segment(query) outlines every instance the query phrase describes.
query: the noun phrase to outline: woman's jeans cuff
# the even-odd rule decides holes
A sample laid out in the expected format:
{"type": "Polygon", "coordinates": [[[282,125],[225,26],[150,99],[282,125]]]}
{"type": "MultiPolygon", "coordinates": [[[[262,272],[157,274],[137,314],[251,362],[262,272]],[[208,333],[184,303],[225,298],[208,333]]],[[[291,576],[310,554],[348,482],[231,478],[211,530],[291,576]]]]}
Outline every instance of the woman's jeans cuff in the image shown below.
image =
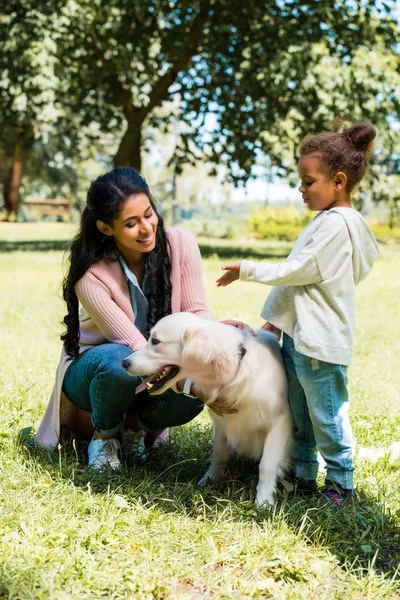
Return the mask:
{"type": "Polygon", "coordinates": [[[93,423],[95,431],[101,435],[107,437],[111,437],[109,438],[116,436],[119,432],[121,428],[122,424],[122,421],[120,424],[110,429],[101,429],[99,428],[93,423]]]}

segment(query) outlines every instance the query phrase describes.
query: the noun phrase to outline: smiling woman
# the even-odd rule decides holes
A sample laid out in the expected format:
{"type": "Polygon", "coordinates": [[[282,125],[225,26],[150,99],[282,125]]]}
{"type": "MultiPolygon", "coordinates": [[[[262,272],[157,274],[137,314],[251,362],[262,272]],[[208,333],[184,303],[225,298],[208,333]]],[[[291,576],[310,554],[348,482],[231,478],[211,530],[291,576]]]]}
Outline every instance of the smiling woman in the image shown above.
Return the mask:
{"type": "Polygon", "coordinates": [[[201,412],[204,405],[199,399],[180,394],[178,390],[183,388],[183,381],[177,388],[157,397],[150,397],[147,390],[140,391],[141,378],[128,375],[121,362],[134,351],[145,345],[150,329],[162,317],[175,312],[191,312],[205,318],[212,318],[207,306],[203,287],[200,252],[191,233],[177,229],[165,229],[146,182],[133,168],[121,167],[98,178],[90,186],[79,232],[71,244],[70,267],[63,284],[63,294],[68,308],[64,321],[67,329],[62,338],[64,344],[52,396],[35,440],[41,446],[55,447],[60,435],[60,413],[65,414],[64,405],[70,401],[74,408],[62,424],[68,432],[74,432],[74,419],[79,421],[80,413],[91,414],[89,465],[97,470],[107,466],[115,469],[120,467],[119,452],[125,457],[144,452],[145,440],[149,446],[166,428],[188,422],[201,412]]]}
{"type": "Polygon", "coordinates": [[[133,195],[127,198],[118,217],[112,224],[108,224],[101,220],[96,221],[97,226],[101,232],[108,236],[113,236],[117,250],[123,255],[128,266],[133,270],[137,269],[139,265],[144,265],[144,258],[143,254],[154,250],[156,243],[156,232],[159,219],[155,210],[152,205],[148,196],[144,193],[136,195],[133,195]]]}

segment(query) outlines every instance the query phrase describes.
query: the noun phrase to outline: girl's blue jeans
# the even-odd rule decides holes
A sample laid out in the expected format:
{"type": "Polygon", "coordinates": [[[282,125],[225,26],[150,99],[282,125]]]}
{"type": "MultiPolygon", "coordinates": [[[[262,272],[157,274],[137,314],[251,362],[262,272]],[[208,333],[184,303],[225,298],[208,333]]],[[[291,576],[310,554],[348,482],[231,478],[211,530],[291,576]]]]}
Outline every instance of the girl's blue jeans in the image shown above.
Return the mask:
{"type": "Polygon", "coordinates": [[[326,463],[327,479],[337,483],[346,489],[353,488],[353,440],[348,411],[349,407],[349,397],[347,387],[347,367],[328,363],[305,356],[296,351],[292,338],[284,333],[283,337],[282,354],[288,379],[288,388],[289,402],[294,422],[295,450],[294,464],[296,476],[305,479],[316,479],[318,472],[317,450],[319,450],[326,463]]]}
{"type": "Polygon", "coordinates": [[[141,381],[141,377],[129,375],[122,365],[122,361],[132,354],[132,349],[118,344],[108,343],[88,349],[78,356],[69,366],[64,377],[63,389],[68,398],[78,407],[92,413],[92,420],[95,430],[104,435],[114,435],[119,431],[125,414],[135,411],[141,425],[146,430],[151,431],[158,430],[187,423],[199,414],[204,406],[202,401],[168,390],[165,394],[150,396],[146,390],[136,395],[135,390],[141,381]]]}

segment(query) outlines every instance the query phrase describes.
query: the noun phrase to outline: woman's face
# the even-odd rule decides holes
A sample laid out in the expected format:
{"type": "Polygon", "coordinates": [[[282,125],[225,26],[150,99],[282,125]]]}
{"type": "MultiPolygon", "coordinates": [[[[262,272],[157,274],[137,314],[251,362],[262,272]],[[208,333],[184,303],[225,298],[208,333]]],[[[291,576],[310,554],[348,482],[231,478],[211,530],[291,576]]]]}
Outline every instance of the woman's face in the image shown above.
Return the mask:
{"type": "Polygon", "coordinates": [[[158,218],[146,194],[141,194],[137,195],[133,195],[127,198],[117,219],[116,218],[110,226],[101,221],[97,221],[97,225],[100,230],[107,235],[113,235],[117,248],[125,259],[141,260],[143,253],[151,252],[154,248],[156,243],[156,233],[158,222],[158,218]]]}

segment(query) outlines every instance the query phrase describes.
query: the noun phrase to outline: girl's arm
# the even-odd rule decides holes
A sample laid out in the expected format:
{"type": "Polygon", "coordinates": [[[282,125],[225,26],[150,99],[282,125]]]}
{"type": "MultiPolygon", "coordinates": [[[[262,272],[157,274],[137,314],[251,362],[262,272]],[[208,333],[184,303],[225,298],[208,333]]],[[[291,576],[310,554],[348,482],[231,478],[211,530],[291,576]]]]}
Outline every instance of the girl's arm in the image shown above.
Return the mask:
{"type": "Polygon", "coordinates": [[[89,315],[106,340],[111,343],[121,344],[136,350],[145,345],[146,341],[144,337],[134,324],[125,313],[111,297],[109,289],[91,273],[87,272],[83,278],[79,280],[76,286],[76,293],[80,303],[89,315]]]}
{"type": "Polygon", "coordinates": [[[301,286],[319,283],[333,276],[341,268],[346,254],[351,254],[352,248],[347,228],[342,218],[337,219],[336,217],[322,222],[320,227],[311,236],[300,252],[283,263],[257,263],[252,261],[244,260],[240,263],[229,264],[222,267],[226,272],[217,281],[217,286],[225,286],[240,278],[243,281],[253,281],[275,286],[301,286]]]}
{"type": "Polygon", "coordinates": [[[225,272],[217,281],[217,287],[224,287],[238,279],[245,281],[254,281],[270,285],[285,286],[306,285],[322,281],[322,277],[319,270],[317,261],[314,255],[308,253],[304,256],[300,255],[291,261],[280,264],[268,263],[257,263],[252,261],[244,260],[240,263],[229,264],[221,267],[225,272]]]}
{"type": "Polygon", "coordinates": [[[302,253],[289,262],[275,264],[273,263],[259,263],[245,260],[241,262],[239,278],[243,281],[254,281],[270,285],[279,286],[303,286],[321,282],[323,278],[321,274],[316,256],[309,253],[302,253]]]}

